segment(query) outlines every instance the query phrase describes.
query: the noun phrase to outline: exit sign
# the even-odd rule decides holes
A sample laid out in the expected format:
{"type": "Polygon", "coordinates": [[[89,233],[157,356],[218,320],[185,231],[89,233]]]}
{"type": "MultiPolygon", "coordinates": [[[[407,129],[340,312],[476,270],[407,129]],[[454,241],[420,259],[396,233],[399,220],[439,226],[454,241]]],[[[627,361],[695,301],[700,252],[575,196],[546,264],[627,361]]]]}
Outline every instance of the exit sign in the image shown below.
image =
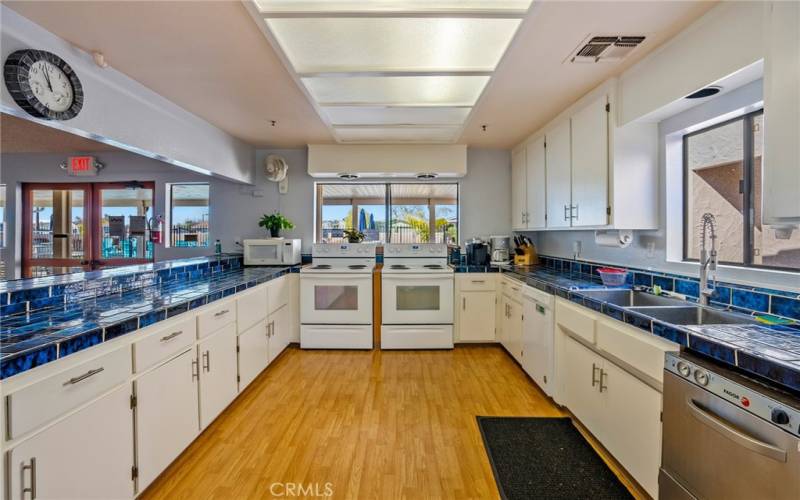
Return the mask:
{"type": "Polygon", "coordinates": [[[98,172],[98,164],[94,156],[75,156],[67,158],[67,171],[70,176],[96,176],[98,172]]]}

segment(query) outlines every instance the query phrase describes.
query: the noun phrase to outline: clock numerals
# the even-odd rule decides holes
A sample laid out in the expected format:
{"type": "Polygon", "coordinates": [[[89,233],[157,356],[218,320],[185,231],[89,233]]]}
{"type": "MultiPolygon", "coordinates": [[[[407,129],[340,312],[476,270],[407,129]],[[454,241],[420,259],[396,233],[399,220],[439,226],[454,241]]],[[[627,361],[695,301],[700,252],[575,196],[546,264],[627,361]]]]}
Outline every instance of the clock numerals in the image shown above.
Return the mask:
{"type": "Polygon", "coordinates": [[[38,118],[57,120],[66,120],[75,117],[83,106],[83,92],[81,82],[67,63],[53,53],[28,48],[11,53],[6,60],[4,68],[5,83],[14,100],[28,113],[38,118]]]}

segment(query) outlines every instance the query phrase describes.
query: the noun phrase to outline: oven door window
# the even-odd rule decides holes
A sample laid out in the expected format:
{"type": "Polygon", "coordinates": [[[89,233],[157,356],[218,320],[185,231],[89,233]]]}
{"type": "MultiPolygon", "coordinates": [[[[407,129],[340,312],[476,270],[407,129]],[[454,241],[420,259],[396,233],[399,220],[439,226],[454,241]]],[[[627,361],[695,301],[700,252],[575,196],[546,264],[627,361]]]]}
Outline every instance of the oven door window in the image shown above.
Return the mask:
{"type": "Polygon", "coordinates": [[[358,286],[334,285],[315,285],[314,290],[315,310],[331,311],[336,310],[336,311],[347,310],[354,311],[358,310],[358,286]]]}
{"type": "Polygon", "coordinates": [[[249,249],[249,254],[252,259],[263,260],[276,261],[278,257],[278,253],[279,245],[251,245],[249,249]]]}
{"type": "Polygon", "coordinates": [[[396,291],[396,310],[401,311],[438,311],[440,308],[440,286],[436,285],[424,286],[413,286],[397,285],[395,289],[396,291]]]}

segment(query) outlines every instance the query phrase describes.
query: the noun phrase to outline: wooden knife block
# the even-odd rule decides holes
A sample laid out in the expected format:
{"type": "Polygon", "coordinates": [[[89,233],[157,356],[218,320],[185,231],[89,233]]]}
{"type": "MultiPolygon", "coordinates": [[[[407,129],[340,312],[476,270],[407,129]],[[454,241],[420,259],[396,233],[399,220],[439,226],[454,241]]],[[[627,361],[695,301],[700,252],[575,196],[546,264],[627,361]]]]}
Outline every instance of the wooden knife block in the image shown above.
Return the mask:
{"type": "Polygon", "coordinates": [[[531,245],[522,247],[524,252],[523,255],[519,255],[515,254],[514,259],[514,264],[520,266],[526,266],[537,265],[539,262],[537,253],[535,247],[531,245]]]}

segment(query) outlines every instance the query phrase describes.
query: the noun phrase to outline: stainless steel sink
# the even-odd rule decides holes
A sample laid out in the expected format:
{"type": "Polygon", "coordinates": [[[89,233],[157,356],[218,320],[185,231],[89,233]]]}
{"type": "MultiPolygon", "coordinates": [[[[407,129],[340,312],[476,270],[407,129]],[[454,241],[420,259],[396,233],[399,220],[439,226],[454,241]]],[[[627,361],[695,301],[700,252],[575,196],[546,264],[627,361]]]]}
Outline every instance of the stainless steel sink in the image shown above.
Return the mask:
{"type": "Polygon", "coordinates": [[[758,323],[750,317],[746,315],[696,306],[662,307],[631,307],[630,310],[650,317],[658,320],[677,325],[703,325],[726,324],[753,324],[758,323]]]}
{"type": "Polygon", "coordinates": [[[581,290],[579,293],[596,300],[604,301],[622,307],[663,306],[677,306],[684,305],[687,303],[680,299],[654,295],[645,292],[630,290],[604,290],[581,290]]]}

